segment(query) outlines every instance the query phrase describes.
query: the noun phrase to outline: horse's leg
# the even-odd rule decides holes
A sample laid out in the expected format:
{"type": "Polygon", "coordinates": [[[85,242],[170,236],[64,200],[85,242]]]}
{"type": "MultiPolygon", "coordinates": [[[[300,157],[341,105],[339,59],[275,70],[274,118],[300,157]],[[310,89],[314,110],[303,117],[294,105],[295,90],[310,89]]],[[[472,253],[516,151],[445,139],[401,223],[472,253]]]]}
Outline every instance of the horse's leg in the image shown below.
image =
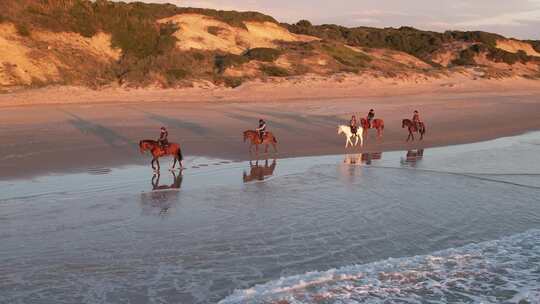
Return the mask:
{"type": "Polygon", "coordinates": [[[171,169],[173,169],[173,171],[176,165],[177,160],[177,156],[174,156],[174,158],[173,165],[171,169]]]}
{"type": "Polygon", "coordinates": [[[156,170],[154,165],[155,159],[154,157],[151,162],[152,169],[155,171],[156,170]]]}
{"type": "Polygon", "coordinates": [[[160,170],[160,166],[158,158],[156,158],[157,169],[158,173],[160,170]]]}
{"type": "Polygon", "coordinates": [[[360,137],[357,133],[356,137],[355,146],[359,145],[358,144],[359,138],[360,137]]]}
{"type": "Polygon", "coordinates": [[[346,143],[345,148],[347,148],[350,140],[349,137],[346,137],[346,143]]]}
{"type": "Polygon", "coordinates": [[[363,136],[360,136],[360,146],[363,147],[364,141],[364,140],[363,136]]]}

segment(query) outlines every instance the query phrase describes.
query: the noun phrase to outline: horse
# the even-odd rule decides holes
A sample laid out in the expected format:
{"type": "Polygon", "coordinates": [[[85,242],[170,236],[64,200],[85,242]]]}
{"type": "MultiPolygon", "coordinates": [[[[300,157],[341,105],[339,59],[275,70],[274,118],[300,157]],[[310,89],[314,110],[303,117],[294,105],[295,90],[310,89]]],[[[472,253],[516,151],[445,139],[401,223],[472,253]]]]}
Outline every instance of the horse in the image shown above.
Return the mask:
{"type": "Polygon", "coordinates": [[[243,173],[243,182],[248,183],[254,181],[262,181],[268,176],[272,176],[276,167],[277,163],[276,164],[276,159],[273,159],[272,163],[269,165],[268,159],[266,159],[264,165],[259,165],[258,159],[254,165],[251,160],[249,164],[250,166],[250,172],[248,175],[245,170],[243,173]]]}
{"type": "Polygon", "coordinates": [[[358,127],[356,134],[352,134],[351,127],[347,125],[339,125],[337,133],[338,135],[343,133],[346,137],[346,141],[345,148],[347,148],[350,142],[350,146],[354,146],[358,145],[358,141],[360,140],[360,145],[362,148],[363,144],[363,138],[362,133],[363,135],[363,129],[362,127],[358,127]],[[356,136],[356,141],[353,145],[352,138],[356,136]]]}
{"type": "Polygon", "coordinates": [[[249,139],[250,141],[249,152],[252,153],[252,147],[255,146],[256,152],[258,155],[258,146],[262,144],[266,145],[265,148],[265,153],[269,152],[268,151],[268,146],[271,144],[273,147],[275,153],[277,153],[277,140],[275,136],[270,132],[265,132],[262,141],[259,135],[258,131],[252,130],[248,130],[243,132],[243,139],[244,143],[249,139]]]}
{"type": "Polygon", "coordinates": [[[402,122],[402,128],[403,128],[407,127],[408,129],[409,134],[406,141],[408,142],[411,138],[414,142],[414,137],[413,132],[417,132],[421,135],[420,140],[423,140],[423,137],[426,132],[426,128],[424,123],[423,122],[419,122],[419,127],[418,129],[416,125],[412,120],[408,119],[403,119],[402,122]]]}
{"type": "Polygon", "coordinates": [[[384,126],[384,121],[381,119],[373,119],[370,127],[368,120],[364,118],[361,118],[360,122],[362,127],[364,130],[364,135],[367,135],[368,129],[373,128],[377,130],[377,134],[378,138],[383,136],[384,126]]]}
{"type": "Polygon", "coordinates": [[[174,169],[178,160],[178,162],[181,170],[183,167],[182,163],[183,157],[179,143],[170,143],[164,147],[161,147],[157,141],[153,140],[141,140],[139,143],[139,147],[141,154],[148,150],[152,154],[153,158],[151,162],[152,167],[156,172],[155,162],[157,165],[157,171],[159,172],[160,168],[159,159],[161,157],[170,155],[174,157],[174,161],[172,169],[174,169]]]}

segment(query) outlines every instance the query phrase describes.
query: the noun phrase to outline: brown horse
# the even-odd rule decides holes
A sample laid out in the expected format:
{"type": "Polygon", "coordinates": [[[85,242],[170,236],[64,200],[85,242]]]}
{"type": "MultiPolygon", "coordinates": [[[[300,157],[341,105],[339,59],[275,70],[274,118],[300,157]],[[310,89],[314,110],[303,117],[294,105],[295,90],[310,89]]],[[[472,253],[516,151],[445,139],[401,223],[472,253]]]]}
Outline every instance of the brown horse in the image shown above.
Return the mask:
{"type": "Polygon", "coordinates": [[[249,138],[250,142],[249,150],[250,154],[252,151],[252,147],[255,146],[256,152],[258,155],[258,146],[262,144],[266,145],[265,148],[265,153],[269,152],[268,151],[268,147],[270,144],[274,147],[274,152],[277,152],[277,140],[274,135],[270,132],[265,132],[265,133],[261,142],[261,140],[257,131],[253,130],[248,130],[243,133],[243,139],[245,143],[249,138]]]}
{"type": "Polygon", "coordinates": [[[262,181],[268,176],[272,176],[276,167],[277,163],[276,164],[276,159],[273,159],[272,163],[269,165],[268,159],[266,159],[264,165],[259,165],[258,160],[254,164],[250,160],[250,171],[249,175],[244,171],[243,175],[243,179],[244,183],[248,183],[254,181],[262,181]]]}
{"type": "Polygon", "coordinates": [[[165,156],[169,155],[174,157],[174,161],[172,169],[174,169],[178,160],[180,168],[183,168],[182,162],[183,158],[182,152],[179,144],[175,143],[170,143],[165,147],[160,146],[157,141],[153,140],[141,140],[139,143],[140,152],[143,153],[149,150],[153,157],[151,164],[153,169],[156,170],[154,163],[157,163],[157,171],[161,170],[160,169],[159,158],[165,156]]]}
{"type": "Polygon", "coordinates": [[[418,129],[416,125],[412,120],[408,119],[403,119],[402,124],[402,128],[403,128],[407,127],[408,129],[409,134],[407,138],[408,142],[411,138],[414,142],[414,137],[413,132],[417,132],[421,135],[420,140],[423,140],[423,137],[426,132],[426,128],[424,123],[423,122],[419,122],[419,127],[418,129]]]}
{"type": "Polygon", "coordinates": [[[382,137],[384,129],[384,121],[381,119],[373,119],[370,127],[368,120],[364,118],[361,118],[360,122],[362,127],[364,131],[364,135],[367,135],[368,129],[373,128],[377,130],[377,135],[378,137],[382,137]]]}

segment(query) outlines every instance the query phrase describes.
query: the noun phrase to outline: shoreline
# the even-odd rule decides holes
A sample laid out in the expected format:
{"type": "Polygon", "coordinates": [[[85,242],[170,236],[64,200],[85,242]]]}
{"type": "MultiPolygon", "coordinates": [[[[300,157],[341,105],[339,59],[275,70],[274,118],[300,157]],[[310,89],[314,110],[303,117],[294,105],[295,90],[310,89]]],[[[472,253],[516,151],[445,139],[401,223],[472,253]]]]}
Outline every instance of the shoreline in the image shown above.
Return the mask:
{"type": "Polygon", "coordinates": [[[244,88],[224,99],[209,99],[209,95],[200,97],[197,102],[186,102],[183,95],[175,95],[175,91],[132,91],[126,100],[99,90],[90,92],[95,98],[62,91],[47,95],[46,91],[35,91],[8,96],[13,100],[27,105],[10,106],[2,103],[8,95],[0,95],[0,138],[4,145],[0,152],[0,176],[2,180],[98,167],[113,167],[132,164],[149,164],[149,157],[140,155],[137,144],[139,140],[156,137],[161,125],[169,128],[169,141],[181,143],[184,155],[237,160],[249,160],[248,147],[242,141],[241,132],[254,128],[259,118],[265,118],[270,129],[278,138],[278,158],[371,152],[381,152],[435,147],[476,142],[540,130],[540,85],[530,87],[537,82],[515,82],[504,82],[484,82],[487,87],[466,83],[449,91],[435,84],[415,85],[399,90],[388,91],[382,86],[370,96],[365,88],[337,87],[332,83],[327,83],[329,90],[321,94],[324,88],[302,89],[295,88],[281,89],[270,86],[244,88]],[[385,132],[382,140],[375,140],[375,131],[371,130],[365,148],[344,149],[345,137],[336,135],[337,125],[347,123],[353,113],[361,117],[374,107],[377,118],[385,119],[385,132]],[[405,143],[407,132],[401,127],[401,119],[410,117],[415,109],[420,110],[422,118],[427,123],[427,133],[423,142],[405,143]],[[70,100],[74,103],[32,104],[27,94],[51,101],[70,100]],[[363,97],[354,97],[344,94],[344,89],[347,93],[363,97]],[[250,99],[236,99],[250,95],[250,99]],[[329,95],[341,97],[337,98],[324,97],[329,95]]]}

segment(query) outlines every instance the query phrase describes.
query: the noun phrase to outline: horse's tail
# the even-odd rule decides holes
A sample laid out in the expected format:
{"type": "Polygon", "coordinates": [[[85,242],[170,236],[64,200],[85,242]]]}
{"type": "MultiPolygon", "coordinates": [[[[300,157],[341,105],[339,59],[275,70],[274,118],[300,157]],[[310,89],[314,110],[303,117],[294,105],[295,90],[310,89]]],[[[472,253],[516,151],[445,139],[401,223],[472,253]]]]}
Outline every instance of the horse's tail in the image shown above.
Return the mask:
{"type": "Polygon", "coordinates": [[[179,148],[177,152],[178,160],[181,161],[183,160],[183,155],[181,149],[179,148]]]}

